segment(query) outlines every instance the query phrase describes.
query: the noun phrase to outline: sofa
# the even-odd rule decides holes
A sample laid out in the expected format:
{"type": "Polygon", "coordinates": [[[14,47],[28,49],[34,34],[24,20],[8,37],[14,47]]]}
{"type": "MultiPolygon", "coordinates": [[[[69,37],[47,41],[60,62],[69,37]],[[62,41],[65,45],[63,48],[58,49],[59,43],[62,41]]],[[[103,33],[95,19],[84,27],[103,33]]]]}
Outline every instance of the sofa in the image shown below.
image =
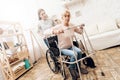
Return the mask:
{"type": "Polygon", "coordinates": [[[90,25],[86,25],[85,29],[87,34],[88,34],[89,38],[94,49],[97,50],[105,49],[113,46],[120,45],[120,28],[116,25],[116,21],[114,20],[108,20],[106,21],[97,23],[97,24],[90,25]]]}
{"type": "MultiPolygon", "coordinates": [[[[120,20],[117,20],[117,23],[116,20],[108,19],[107,20],[96,22],[98,23],[94,23],[90,22],[92,23],[87,23],[86,21],[84,29],[85,30],[88,36],[94,50],[100,50],[104,49],[118,45],[120,45],[120,20]]],[[[85,37],[85,39],[87,46],[88,49],[92,49],[91,48],[87,39],[85,37]]],[[[78,21],[77,23],[79,23],[78,21]]]]}

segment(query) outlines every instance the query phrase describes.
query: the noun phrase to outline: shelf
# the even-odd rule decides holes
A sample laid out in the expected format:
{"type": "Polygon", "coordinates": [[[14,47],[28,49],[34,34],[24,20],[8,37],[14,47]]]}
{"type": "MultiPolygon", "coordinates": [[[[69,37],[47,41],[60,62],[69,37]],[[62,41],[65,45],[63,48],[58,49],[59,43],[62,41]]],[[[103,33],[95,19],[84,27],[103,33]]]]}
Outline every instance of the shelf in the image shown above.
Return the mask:
{"type": "Polygon", "coordinates": [[[17,53],[18,49],[20,49],[20,46],[16,46],[18,47],[10,47],[9,49],[5,50],[7,55],[15,55],[13,54],[17,53]]]}
{"type": "Polygon", "coordinates": [[[29,56],[28,53],[24,53],[24,54],[22,52],[18,53],[19,56],[18,56],[18,60],[10,64],[11,66],[25,59],[25,58],[28,58],[29,56]],[[20,55],[21,54],[21,55],[20,55]]]}
{"type": "Polygon", "coordinates": [[[31,64],[30,68],[29,68],[22,71],[22,69],[20,73],[19,71],[19,75],[18,73],[15,78],[16,79],[26,72],[34,66],[32,65],[31,64]]]}
{"type": "Polygon", "coordinates": [[[16,23],[18,24],[14,23],[2,22],[0,24],[2,27],[4,31],[3,34],[0,35],[0,42],[1,46],[0,51],[1,49],[0,54],[2,61],[1,63],[4,76],[5,80],[14,80],[21,76],[24,73],[28,70],[33,67],[33,65],[30,61],[31,61],[29,57],[29,54],[27,45],[24,34],[23,33],[22,25],[21,27],[20,24],[16,23]],[[24,60],[26,57],[29,61],[30,65],[31,66],[27,66],[31,68],[28,69],[25,69],[26,66],[24,66],[25,64],[24,60]]]}
{"type": "Polygon", "coordinates": [[[23,60],[24,59],[20,59],[10,64],[10,66],[14,65],[23,60]]]}
{"type": "MultiPolygon", "coordinates": [[[[31,63],[29,63],[30,64],[30,67],[28,69],[25,69],[25,62],[24,61],[21,61],[21,62],[15,64],[13,67],[11,66],[13,72],[15,76],[14,76],[16,80],[19,77],[34,66],[31,63]]],[[[29,62],[30,62],[30,61],[29,62]]]]}

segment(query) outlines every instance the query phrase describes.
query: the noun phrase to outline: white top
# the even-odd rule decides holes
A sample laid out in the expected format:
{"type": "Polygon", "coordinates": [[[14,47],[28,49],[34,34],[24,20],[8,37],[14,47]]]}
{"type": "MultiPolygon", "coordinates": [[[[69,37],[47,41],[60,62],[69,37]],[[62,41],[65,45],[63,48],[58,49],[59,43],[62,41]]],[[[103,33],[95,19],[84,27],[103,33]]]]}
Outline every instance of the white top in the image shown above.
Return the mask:
{"type": "Polygon", "coordinates": [[[40,35],[44,38],[46,36],[43,35],[44,31],[54,26],[53,21],[51,19],[48,19],[44,20],[40,20],[38,23],[38,30],[37,30],[39,34],[40,32],[40,35]]]}

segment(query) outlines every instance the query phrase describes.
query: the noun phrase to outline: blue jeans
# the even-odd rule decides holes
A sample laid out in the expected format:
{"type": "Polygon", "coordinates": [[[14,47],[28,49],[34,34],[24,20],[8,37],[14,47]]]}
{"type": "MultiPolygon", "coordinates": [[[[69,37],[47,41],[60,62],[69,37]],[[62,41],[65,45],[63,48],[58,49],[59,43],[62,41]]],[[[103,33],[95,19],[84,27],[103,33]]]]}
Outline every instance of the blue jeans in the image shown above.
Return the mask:
{"type": "MultiPolygon", "coordinates": [[[[82,53],[80,49],[75,46],[72,47],[74,48],[71,47],[67,49],[62,49],[61,52],[62,54],[70,57],[70,62],[72,62],[76,61],[75,56],[76,55],[77,59],[81,59],[82,57],[82,53]],[[74,51],[77,53],[77,54],[74,53],[74,51]],[[75,54],[75,55],[74,56],[74,54],[75,54]]],[[[75,64],[70,64],[69,67],[75,69],[76,68],[76,64],[74,63],[75,64]]],[[[79,64],[80,66],[80,61],[79,64]]]]}

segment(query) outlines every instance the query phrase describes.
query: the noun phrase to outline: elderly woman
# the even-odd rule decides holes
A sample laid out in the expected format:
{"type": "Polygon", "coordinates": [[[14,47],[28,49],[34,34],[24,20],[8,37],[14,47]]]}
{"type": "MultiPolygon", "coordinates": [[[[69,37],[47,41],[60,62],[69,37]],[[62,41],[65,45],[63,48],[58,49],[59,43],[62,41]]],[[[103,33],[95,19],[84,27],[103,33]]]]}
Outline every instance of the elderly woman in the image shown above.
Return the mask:
{"type": "MultiPolygon", "coordinates": [[[[70,62],[74,62],[76,59],[75,60],[75,56],[74,50],[77,54],[76,55],[77,55],[77,59],[81,59],[82,55],[82,53],[80,49],[75,46],[72,46],[72,42],[71,42],[74,36],[74,32],[76,32],[80,34],[82,33],[83,29],[83,25],[82,25],[78,27],[73,27],[75,26],[69,23],[70,19],[70,15],[71,16],[69,11],[67,9],[62,15],[62,22],[61,24],[54,27],[45,31],[45,33],[44,33],[46,36],[52,34],[56,34],[58,37],[58,45],[61,51],[62,55],[65,55],[70,57],[70,62]]],[[[72,80],[77,80],[78,71],[77,73],[76,68],[76,64],[70,64],[69,67],[70,72],[72,76],[72,80]]],[[[88,72],[87,70],[80,67],[80,71],[82,72],[80,73],[87,74],[88,72]]],[[[80,62],[79,61],[79,66],[80,66],[80,62]]]]}

